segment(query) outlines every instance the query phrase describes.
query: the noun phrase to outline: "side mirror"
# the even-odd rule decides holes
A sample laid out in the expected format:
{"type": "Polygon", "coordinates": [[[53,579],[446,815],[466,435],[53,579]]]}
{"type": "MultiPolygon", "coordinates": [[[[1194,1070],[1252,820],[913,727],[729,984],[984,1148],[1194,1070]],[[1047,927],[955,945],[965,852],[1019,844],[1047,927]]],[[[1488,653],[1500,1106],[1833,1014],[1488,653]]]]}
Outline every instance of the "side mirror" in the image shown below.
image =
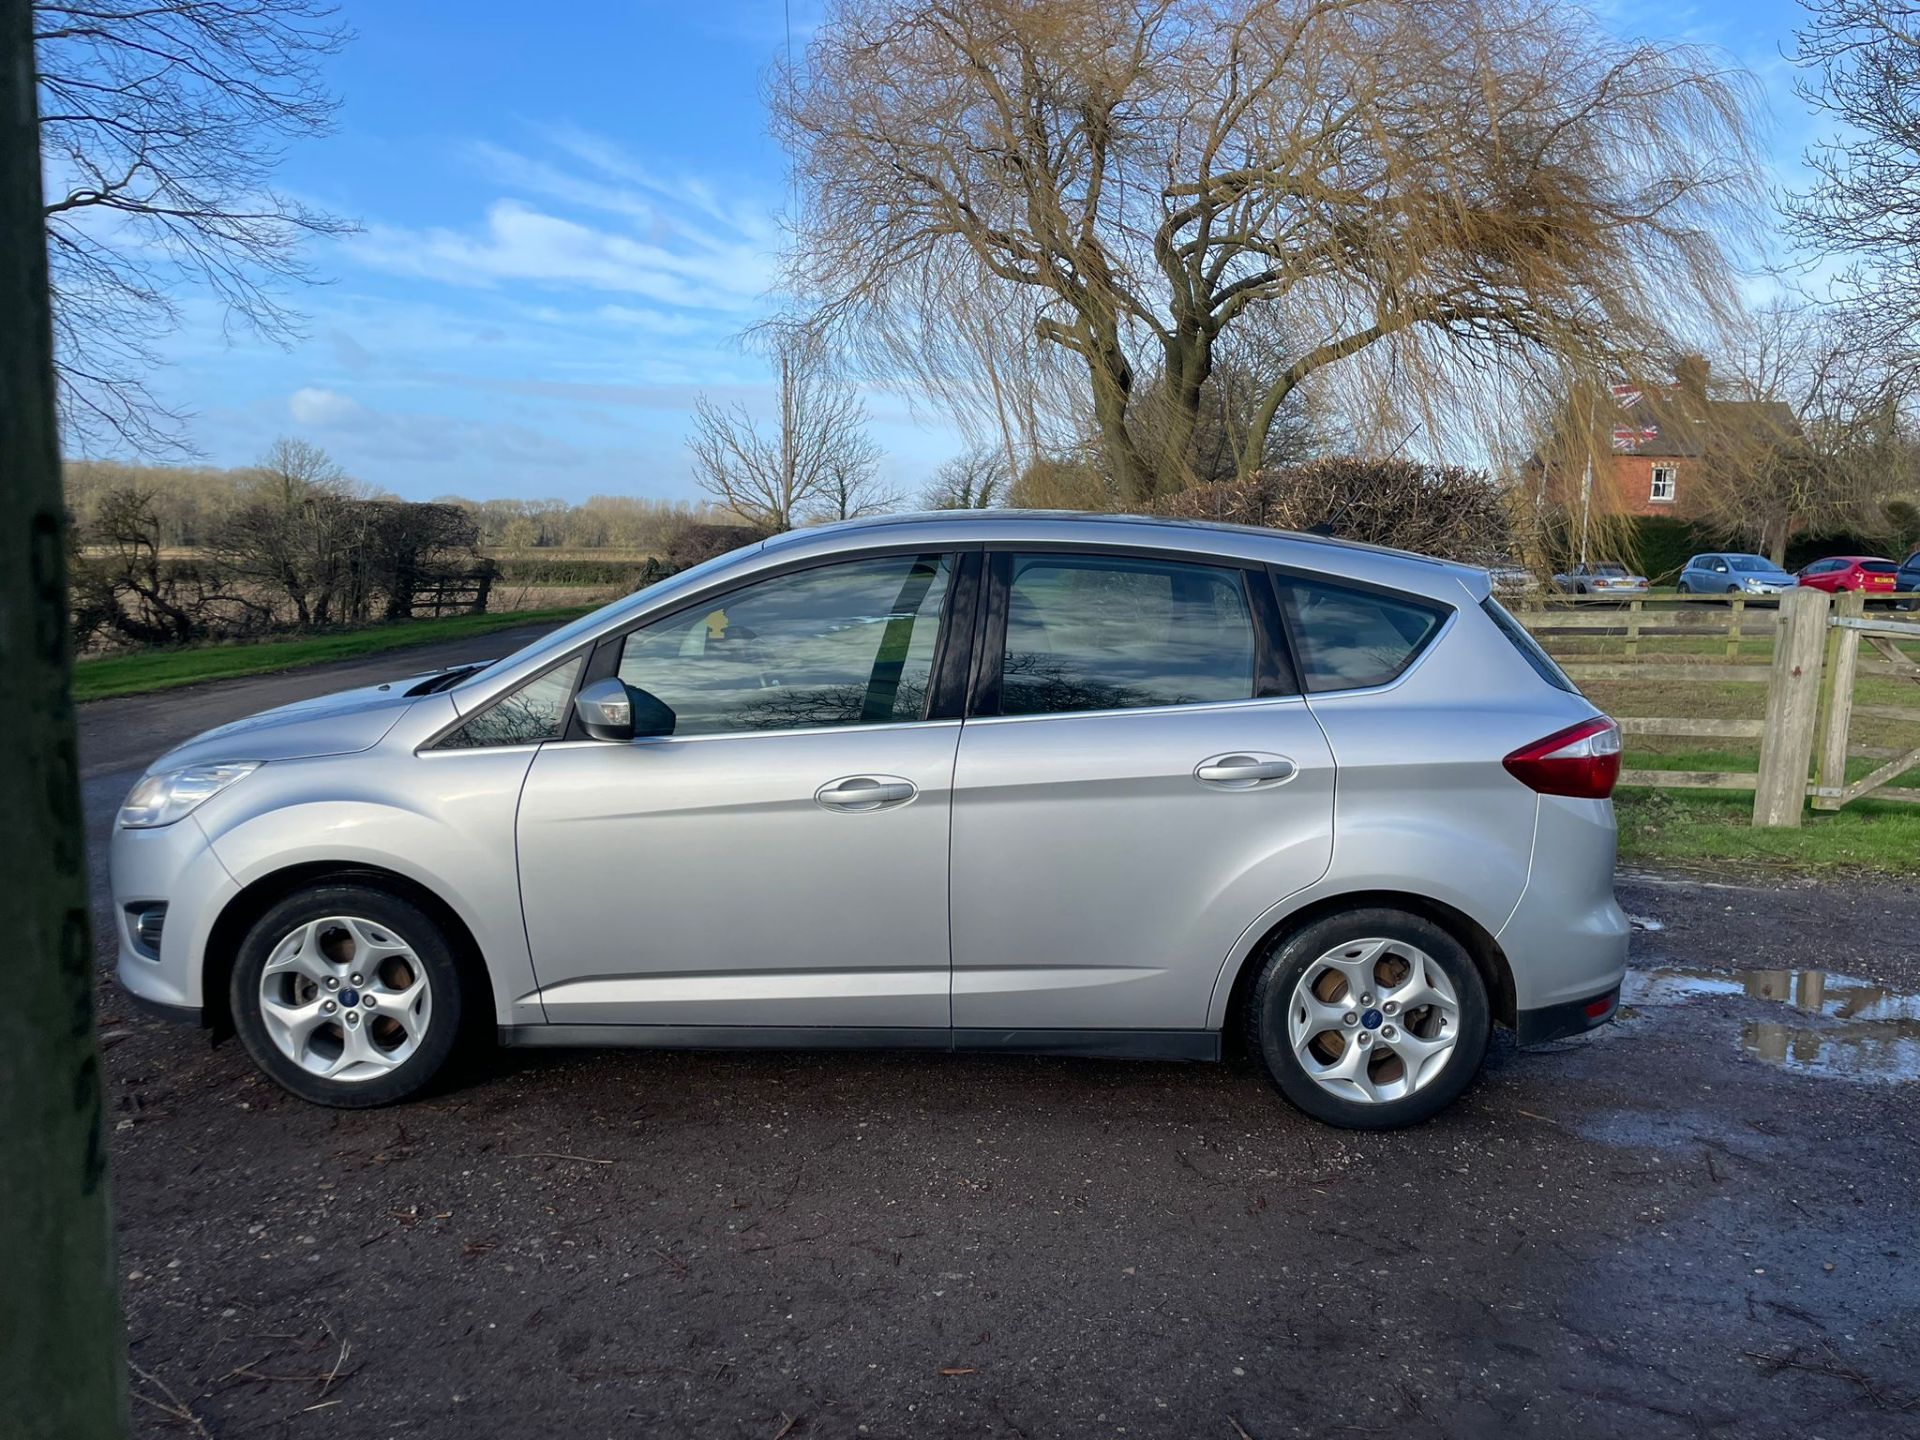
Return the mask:
{"type": "Polygon", "coordinates": [[[616,677],[607,677],[584,686],[575,697],[574,708],[577,717],[589,736],[596,740],[622,742],[641,737],[672,734],[677,722],[675,711],[649,692],[625,684],[616,677]]]}

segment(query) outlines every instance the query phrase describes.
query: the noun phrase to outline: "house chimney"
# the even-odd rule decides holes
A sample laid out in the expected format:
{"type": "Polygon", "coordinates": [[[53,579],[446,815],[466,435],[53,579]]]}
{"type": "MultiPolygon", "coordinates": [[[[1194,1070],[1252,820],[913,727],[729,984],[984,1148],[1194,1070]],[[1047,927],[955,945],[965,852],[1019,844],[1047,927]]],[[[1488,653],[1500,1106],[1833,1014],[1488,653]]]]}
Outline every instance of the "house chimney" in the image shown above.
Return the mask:
{"type": "Polygon", "coordinates": [[[1683,396],[1701,403],[1706,402],[1710,365],[1706,358],[1696,353],[1689,353],[1679,356],[1674,363],[1674,374],[1678,389],[1683,396]]]}

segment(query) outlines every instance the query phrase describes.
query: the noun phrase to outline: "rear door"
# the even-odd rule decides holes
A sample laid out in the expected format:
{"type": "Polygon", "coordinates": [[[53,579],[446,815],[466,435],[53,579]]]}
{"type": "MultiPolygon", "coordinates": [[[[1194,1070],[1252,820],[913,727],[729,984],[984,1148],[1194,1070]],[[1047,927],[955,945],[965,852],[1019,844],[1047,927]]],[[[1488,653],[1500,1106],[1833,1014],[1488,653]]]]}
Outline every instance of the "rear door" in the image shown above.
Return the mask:
{"type": "Polygon", "coordinates": [[[1334,771],[1328,744],[1292,681],[1273,589],[1264,571],[1219,558],[1021,548],[992,552],[968,717],[961,736],[954,781],[951,906],[954,1027],[1020,1043],[1035,1032],[1199,1029],[1223,963],[1247,925],[1276,903],[1322,877],[1331,857],[1334,771]]]}

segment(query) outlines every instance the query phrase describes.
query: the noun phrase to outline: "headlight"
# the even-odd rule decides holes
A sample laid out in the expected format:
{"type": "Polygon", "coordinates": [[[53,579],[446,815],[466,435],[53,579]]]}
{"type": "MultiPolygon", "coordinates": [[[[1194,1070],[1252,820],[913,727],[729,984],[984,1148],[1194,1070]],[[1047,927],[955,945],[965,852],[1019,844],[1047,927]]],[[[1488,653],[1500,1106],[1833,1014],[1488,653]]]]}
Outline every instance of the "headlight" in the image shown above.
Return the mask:
{"type": "Polygon", "coordinates": [[[206,800],[257,769],[259,762],[233,762],[196,765],[146,776],[135,785],[119,811],[118,824],[128,828],[152,828],[171,824],[185,817],[206,800]]]}

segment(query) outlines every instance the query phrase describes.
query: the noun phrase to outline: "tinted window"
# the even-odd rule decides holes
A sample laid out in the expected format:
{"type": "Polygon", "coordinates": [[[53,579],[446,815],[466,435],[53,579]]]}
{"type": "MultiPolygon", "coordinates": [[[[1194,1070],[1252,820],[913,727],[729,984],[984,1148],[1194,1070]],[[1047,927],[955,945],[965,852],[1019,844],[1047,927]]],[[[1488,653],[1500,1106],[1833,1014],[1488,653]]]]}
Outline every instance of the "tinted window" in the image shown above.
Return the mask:
{"type": "Polygon", "coordinates": [[[1894,573],[1897,568],[1891,561],[1869,561],[1861,562],[1860,568],[1864,573],[1885,574],[1894,573]]]}
{"type": "Polygon", "coordinates": [[[1317,692],[1383,685],[1401,674],[1438,629],[1444,616],[1440,610],[1408,597],[1399,597],[1282,575],[1278,583],[1305,688],[1317,692]]]}
{"type": "Polygon", "coordinates": [[[844,563],[772,578],[634,632],[625,641],[618,673],[623,682],[650,692],[674,711],[676,736],[916,720],[923,717],[940,619],[951,576],[949,557],[908,555],[844,563]]]}
{"type": "Polygon", "coordinates": [[[472,748],[531,743],[560,738],[566,728],[568,705],[584,659],[578,656],[526,683],[483,709],[441,742],[444,748],[472,748]]]}
{"type": "Polygon", "coordinates": [[[1255,640],[1243,573],[1237,569],[1119,557],[1018,555],[1011,558],[1000,713],[1009,715],[1114,709],[1244,700],[1254,694],[1255,640]]]}
{"type": "Polygon", "coordinates": [[[1756,572],[1771,573],[1777,569],[1770,561],[1755,555],[1736,555],[1728,557],[1735,571],[1750,573],[1756,572]]]}
{"type": "Polygon", "coordinates": [[[1541,677],[1556,688],[1572,693],[1578,693],[1578,689],[1533,637],[1497,600],[1490,596],[1482,602],[1482,609],[1541,677]]]}
{"type": "Polygon", "coordinates": [[[1627,571],[1623,565],[1603,563],[1592,567],[1590,573],[1597,577],[1620,578],[1627,576],[1627,571]]]}

